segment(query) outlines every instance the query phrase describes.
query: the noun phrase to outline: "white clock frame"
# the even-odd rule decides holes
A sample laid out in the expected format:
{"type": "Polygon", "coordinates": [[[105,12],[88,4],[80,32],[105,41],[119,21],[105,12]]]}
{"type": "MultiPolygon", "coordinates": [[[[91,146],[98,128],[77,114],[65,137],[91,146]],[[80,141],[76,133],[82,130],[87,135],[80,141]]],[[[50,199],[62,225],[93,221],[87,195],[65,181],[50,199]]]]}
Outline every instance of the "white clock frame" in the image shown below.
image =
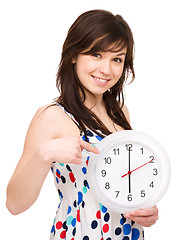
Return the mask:
{"type": "Polygon", "coordinates": [[[121,213],[125,213],[132,210],[148,208],[152,207],[162,198],[166,191],[170,182],[171,170],[170,162],[168,156],[166,152],[160,143],[155,139],[149,135],[145,133],[132,130],[123,130],[111,134],[107,136],[98,143],[97,142],[96,147],[100,150],[100,154],[87,153],[91,156],[90,157],[88,168],[88,179],[89,185],[95,196],[97,200],[110,210],[121,213]],[[119,144],[123,141],[133,143],[140,143],[148,148],[150,148],[155,155],[158,156],[158,161],[160,165],[161,173],[161,178],[158,186],[155,190],[150,196],[149,198],[139,204],[132,204],[131,201],[128,205],[124,204],[120,204],[109,198],[104,193],[99,185],[98,179],[97,168],[99,161],[102,161],[102,157],[105,156],[106,151],[117,144],[119,144]]]}

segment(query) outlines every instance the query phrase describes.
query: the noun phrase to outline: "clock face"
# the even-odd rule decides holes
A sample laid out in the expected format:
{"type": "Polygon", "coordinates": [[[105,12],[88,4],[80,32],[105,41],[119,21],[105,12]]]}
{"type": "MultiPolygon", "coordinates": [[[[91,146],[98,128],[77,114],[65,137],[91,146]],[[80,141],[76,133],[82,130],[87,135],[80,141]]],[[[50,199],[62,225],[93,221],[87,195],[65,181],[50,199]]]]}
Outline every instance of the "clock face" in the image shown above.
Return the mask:
{"type": "Polygon", "coordinates": [[[140,143],[124,141],[114,145],[107,149],[105,153],[103,153],[101,157],[103,161],[99,161],[96,167],[96,180],[102,193],[109,199],[117,205],[122,205],[127,207],[131,206],[135,208],[140,205],[148,199],[154,191],[158,188],[161,177],[161,167],[156,154],[152,150],[140,143]]]}
{"type": "Polygon", "coordinates": [[[106,137],[96,146],[100,149],[100,154],[91,154],[90,161],[89,160],[88,179],[91,187],[98,201],[107,207],[116,212],[124,213],[136,209],[153,207],[163,196],[169,184],[170,178],[170,163],[167,154],[161,145],[153,138],[145,133],[129,130],[124,130],[112,134],[106,137]]]}

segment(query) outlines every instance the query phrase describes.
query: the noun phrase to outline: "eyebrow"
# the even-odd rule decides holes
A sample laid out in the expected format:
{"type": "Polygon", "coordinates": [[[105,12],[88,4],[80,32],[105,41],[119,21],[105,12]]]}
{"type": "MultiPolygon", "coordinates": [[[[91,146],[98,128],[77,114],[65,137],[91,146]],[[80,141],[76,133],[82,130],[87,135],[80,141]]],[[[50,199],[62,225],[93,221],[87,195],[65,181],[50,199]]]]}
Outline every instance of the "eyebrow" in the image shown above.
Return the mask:
{"type": "Polygon", "coordinates": [[[126,57],[126,53],[124,52],[118,54],[115,56],[120,56],[125,55],[126,57]]]}

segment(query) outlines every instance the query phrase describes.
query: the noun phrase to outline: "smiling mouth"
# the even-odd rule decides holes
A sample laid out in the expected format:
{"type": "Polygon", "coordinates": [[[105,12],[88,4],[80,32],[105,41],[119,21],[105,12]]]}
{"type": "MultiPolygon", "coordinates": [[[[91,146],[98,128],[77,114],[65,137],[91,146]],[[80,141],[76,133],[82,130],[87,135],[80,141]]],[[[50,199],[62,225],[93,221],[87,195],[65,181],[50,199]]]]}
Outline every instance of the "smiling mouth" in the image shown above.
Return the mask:
{"type": "Polygon", "coordinates": [[[105,83],[111,80],[109,79],[101,78],[91,75],[94,79],[95,80],[102,83],[105,83]]]}

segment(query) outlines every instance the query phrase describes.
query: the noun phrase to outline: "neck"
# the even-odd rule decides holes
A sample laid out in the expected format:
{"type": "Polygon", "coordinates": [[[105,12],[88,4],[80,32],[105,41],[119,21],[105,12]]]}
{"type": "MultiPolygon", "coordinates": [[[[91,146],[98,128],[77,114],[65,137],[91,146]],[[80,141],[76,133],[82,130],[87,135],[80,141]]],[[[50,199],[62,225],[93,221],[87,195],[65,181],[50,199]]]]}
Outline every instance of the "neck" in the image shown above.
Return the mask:
{"type": "Polygon", "coordinates": [[[99,95],[95,95],[95,96],[90,93],[91,92],[86,92],[85,90],[85,98],[84,105],[89,109],[93,111],[95,110],[93,109],[101,109],[105,107],[103,99],[103,94],[99,95]]]}

